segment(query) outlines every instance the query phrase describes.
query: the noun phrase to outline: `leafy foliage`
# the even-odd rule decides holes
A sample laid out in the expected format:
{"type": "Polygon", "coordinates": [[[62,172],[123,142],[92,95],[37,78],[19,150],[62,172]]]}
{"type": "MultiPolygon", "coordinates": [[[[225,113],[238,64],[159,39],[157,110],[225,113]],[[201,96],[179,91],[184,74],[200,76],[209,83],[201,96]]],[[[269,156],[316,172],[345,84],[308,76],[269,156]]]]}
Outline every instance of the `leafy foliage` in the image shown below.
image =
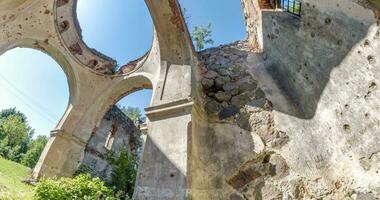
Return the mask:
{"type": "MultiPolygon", "coordinates": [[[[136,107],[124,107],[118,106],[125,115],[132,120],[135,124],[135,125],[143,123],[146,121],[145,116],[144,118],[140,109],[136,107]]],[[[140,130],[136,130],[138,131],[131,134],[131,143],[130,143],[133,155],[135,156],[135,161],[139,160],[142,148],[142,140],[141,136],[142,134],[140,130]]]]}
{"type": "Polygon", "coordinates": [[[136,178],[137,172],[137,163],[135,157],[129,153],[126,149],[124,149],[120,152],[120,156],[116,156],[115,154],[110,151],[108,152],[107,159],[110,164],[111,164],[112,168],[112,186],[114,186],[115,187],[117,191],[123,191],[126,197],[131,196],[133,195],[136,178]]]}
{"type": "Polygon", "coordinates": [[[0,156],[6,159],[21,163],[26,166],[33,168],[37,162],[42,151],[47,142],[47,137],[43,136],[40,136],[35,140],[32,139],[34,131],[27,123],[27,119],[25,115],[19,111],[14,108],[9,108],[11,109],[6,109],[0,112],[0,156]]]}
{"type": "Polygon", "coordinates": [[[0,126],[0,156],[13,161],[20,162],[22,153],[26,152],[31,136],[33,132],[23,119],[23,118],[18,115],[10,115],[4,119],[1,119],[0,126]]]}
{"type": "Polygon", "coordinates": [[[126,107],[122,107],[118,106],[124,114],[134,122],[140,122],[144,121],[144,118],[142,117],[142,113],[140,109],[136,107],[129,107],[131,106],[126,107]]]}
{"type": "Polygon", "coordinates": [[[113,190],[105,186],[104,182],[97,178],[92,178],[88,175],[82,175],[84,174],[71,178],[46,179],[40,181],[35,188],[35,194],[34,196],[36,200],[47,200],[45,199],[54,200],[72,200],[76,199],[91,200],[95,199],[100,200],[115,200],[120,199],[118,194],[114,194],[113,190]]]}
{"type": "Polygon", "coordinates": [[[211,23],[206,26],[199,25],[201,26],[195,26],[191,34],[192,39],[196,46],[196,49],[199,51],[204,49],[206,45],[211,45],[215,43],[211,37],[211,23]]]}
{"type": "Polygon", "coordinates": [[[28,149],[26,153],[22,155],[21,164],[22,164],[31,168],[33,168],[36,164],[48,140],[49,139],[45,136],[38,136],[37,138],[30,143],[28,149]]]}
{"type": "Polygon", "coordinates": [[[19,111],[16,110],[16,108],[8,108],[10,109],[5,109],[0,112],[0,120],[3,119],[5,119],[9,117],[10,116],[19,116],[21,118],[22,122],[26,123],[27,121],[27,119],[25,115],[19,111]]]}
{"type": "MultiPolygon", "coordinates": [[[[210,37],[212,36],[211,33],[212,33],[211,28],[211,23],[210,23],[206,26],[201,26],[203,25],[197,26],[195,26],[191,33],[191,36],[192,40],[196,47],[195,47],[197,51],[200,51],[204,49],[206,45],[213,45],[214,43],[213,39],[210,37]]],[[[184,18],[185,24],[186,24],[188,28],[190,23],[191,17],[191,15],[190,15],[185,7],[182,7],[181,11],[184,18]]]]}

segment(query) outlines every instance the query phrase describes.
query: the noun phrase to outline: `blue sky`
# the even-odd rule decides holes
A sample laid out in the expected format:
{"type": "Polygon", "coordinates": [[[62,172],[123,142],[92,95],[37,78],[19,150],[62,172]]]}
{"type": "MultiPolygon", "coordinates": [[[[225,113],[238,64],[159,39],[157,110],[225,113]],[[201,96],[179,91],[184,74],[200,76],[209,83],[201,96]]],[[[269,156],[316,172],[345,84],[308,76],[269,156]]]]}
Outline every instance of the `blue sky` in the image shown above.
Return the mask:
{"type": "MultiPolygon", "coordinates": [[[[57,63],[47,55],[36,50],[16,48],[7,52],[0,56],[0,110],[7,108],[14,107],[26,114],[30,125],[36,130],[36,135],[48,135],[58,122],[66,109],[69,97],[66,76],[57,63]]],[[[113,58],[122,65],[143,55],[151,46],[153,31],[153,25],[147,8],[143,0],[78,0],[78,8],[77,13],[84,40],[89,47],[94,48],[113,58]]],[[[244,18],[239,0],[180,0],[181,6],[187,8],[187,15],[191,17],[188,22],[190,31],[194,26],[212,24],[212,38],[215,46],[228,43],[245,38],[244,18]]],[[[138,107],[142,110],[149,105],[151,97],[151,90],[143,90],[131,94],[119,101],[119,105],[138,107]]]]}
{"type": "Polygon", "coordinates": [[[230,43],[235,41],[245,39],[246,35],[246,30],[245,28],[243,11],[241,5],[241,0],[179,0],[182,8],[185,8],[187,11],[186,16],[189,16],[188,24],[190,32],[196,26],[201,25],[206,26],[211,22],[212,32],[212,38],[214,41],[214,46],[218,46],[224,44],[230,43]]]}

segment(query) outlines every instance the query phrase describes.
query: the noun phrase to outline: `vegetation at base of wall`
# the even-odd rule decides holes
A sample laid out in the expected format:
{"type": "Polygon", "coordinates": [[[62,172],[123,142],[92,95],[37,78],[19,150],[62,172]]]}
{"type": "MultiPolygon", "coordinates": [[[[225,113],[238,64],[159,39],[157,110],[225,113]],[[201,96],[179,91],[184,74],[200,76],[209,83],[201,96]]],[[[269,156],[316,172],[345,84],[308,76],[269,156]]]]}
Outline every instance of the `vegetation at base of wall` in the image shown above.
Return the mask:
{"type": "MultiPolygon", "coordinates": [[[[26,116],[14,108],[0,111],[0,156],[4,158],[0,160],[0,199],[32,199],[32,191],[31,187],[21,182],[29,178],[31,170],[15,163],[17,171],[11,172],[13,169],[2,169],[10,165],[11,161],[17,162],[31,168],[35,166],[48,140],[47,136],[39,136],[35,139],[33,139],[34,130],[28,125],[26,116]],[[18,173],[19,170],[28,172],[23,174],[16,179],[4,174],[18,173]],[[21,166],[24,170],[18,169],[21,166]],[[17,188],[23,189],[20,192],[17,188]],[[3,159],[12,160],[7,161],[3,159]]],[[[109,161],[113,169],[112,174],[112,182],[108,185],[98,178],[90,178],[90,175],[77,174],[74,178],[47,179],[40,181],[34,191],[34,199],[48,199],[52,200],[79,199],[105,199],[109,200],[118,199],[129,199],[133,194],[137,171],[137,163],[138,157],[137,153],[131,154],[126,150],[122,150],[117,156],[110,152],[107,156],[109,161]]],[[[140,123],[144,120],[142,116],[141,111],[137,108],[129,108],[124,108],[124,112],[131,118],[140,123]]],[[[133,143],[141,149],[141,139],[139,133],[131,140],[137,140],[133,143]]]]}
{"type": "Polygon", "coordinates": [[[78,199],[90,200],[94,199],[101,200],[116,200],[120,199],[120,195],[113,190],[105,186],[105,183],[98,178],[91,178],[90,175],[81,174],[73,178],[68,178],[46,179],[40,181],[35,188],[34,198],[37,200],[69,200],[78,199]]]}
{"type": "Polygon", "coordinates": [[[35,166],[43,149],[47,142],[47,137],[43,136],[40,136],[33,140],[34,130],[28,125],[26,116],[22,113],[18,111],[14,108],[6,109],[0,112],[0,156],[6,159],[14,161],[25,165],[31,168],[35,166]]]}
{"type": "Polygon", "coordinates": [[[107,154],[107,159],[110,164],[111,164],[112,168],[112,175],[111,186],[113,186],[116,190],[117,191],[123,191],[123,197],[127,198],[132,196],[134,191],[134,189],[137,173],[137,167],[138,165],[135,157],[131,154],[125,149],[124,149],[120,152],[119,156],[115,155],[113,152],[109,151],[107,154]]]}

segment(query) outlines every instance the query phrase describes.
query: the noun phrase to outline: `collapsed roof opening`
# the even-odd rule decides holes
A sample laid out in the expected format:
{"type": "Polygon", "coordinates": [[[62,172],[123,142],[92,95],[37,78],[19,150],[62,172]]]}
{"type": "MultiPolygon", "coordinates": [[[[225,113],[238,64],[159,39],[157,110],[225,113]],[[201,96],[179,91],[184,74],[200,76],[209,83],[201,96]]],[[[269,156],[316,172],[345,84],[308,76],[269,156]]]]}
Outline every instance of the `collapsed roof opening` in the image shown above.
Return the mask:
{"type": "Polygon", "coordinates": [[[136,0],[114,0],[110,1],[102,0],[78,0],[77,5],[77,16],[82,32],[82,36],[84,41],[89,47],[94,48],[117,61],[116,71],[123,65],[131,61],[141,57],[151,48],[153,37],[153,25],[151,17],[147,7],[144,1],[136,0]]]}

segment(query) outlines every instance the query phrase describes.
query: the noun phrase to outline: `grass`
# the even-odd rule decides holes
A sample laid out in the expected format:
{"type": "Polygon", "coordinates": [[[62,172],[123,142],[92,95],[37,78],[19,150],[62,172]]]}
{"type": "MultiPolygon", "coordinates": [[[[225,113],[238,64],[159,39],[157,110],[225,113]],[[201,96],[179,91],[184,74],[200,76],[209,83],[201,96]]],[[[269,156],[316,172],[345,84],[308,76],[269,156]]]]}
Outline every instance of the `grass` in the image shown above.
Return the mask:
{"type": "Polygon", "coordinates": [[[32,186],[23,183],[22,180],[28,179],[30,177],[31,169],[20,164],[4,159],[0,157],[0,200],[32,200],[33,198],[32,186]]]}

